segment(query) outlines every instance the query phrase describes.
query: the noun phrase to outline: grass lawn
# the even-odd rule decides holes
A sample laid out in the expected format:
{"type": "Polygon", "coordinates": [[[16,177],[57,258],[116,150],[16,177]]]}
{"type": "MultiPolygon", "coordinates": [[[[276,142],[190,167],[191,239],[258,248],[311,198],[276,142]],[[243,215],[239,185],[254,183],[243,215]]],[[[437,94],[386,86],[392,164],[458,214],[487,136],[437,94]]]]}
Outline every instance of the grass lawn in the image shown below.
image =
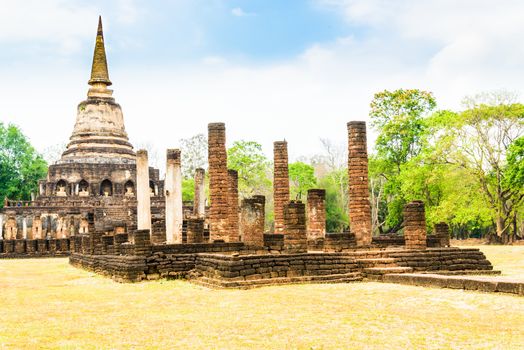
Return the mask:
{"type": "MultiPolygon", "coordinates": [[[[377,349],[524,349],[524,298],[508,295],[374,283],[278,286],[247,290],[211,290],[181,281],[158,281],[135,284],[121,284],[69,266],[66,259],[30,259],[24,260],[0,260],[0,348],[30,349],[41,348],[85,349],[114,348],[168,348],[231,349],[240,348],[311,349],[368,348],[377,349]]],[[[524,246],[516,247],[481,247],[497,268],[513,276],[524,276],[524,246]]]]}

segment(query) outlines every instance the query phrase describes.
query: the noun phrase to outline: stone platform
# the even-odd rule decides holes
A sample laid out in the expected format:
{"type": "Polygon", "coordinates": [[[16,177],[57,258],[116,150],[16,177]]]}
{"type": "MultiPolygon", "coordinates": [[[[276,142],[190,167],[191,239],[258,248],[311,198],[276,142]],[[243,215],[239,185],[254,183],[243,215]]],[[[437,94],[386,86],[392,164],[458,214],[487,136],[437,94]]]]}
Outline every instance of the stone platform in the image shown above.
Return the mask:
{"type": "Polygon", "coordinates": [[[435,274],[409,273],[404,274],[388,274],[384,275],[382,281],[388,283],[395,283],[419,286],[458,289],[486,292],[500,292],[524,296],[524,280],[520,280],[506,277],[466,276],[435,274]]]}
{"type": "Polygon", "coordinates": [[[350,251],[338,252],[316,252],[290,253],[284,249],[277,251],[274,245],[261,247],[246,245],[240,242],[220,243],[148,245],[146,233],[137,231],[132,239],[127,241],[114,239],[110,242],[103,240],[92,248],[91,241],[84,239],[76,239],[70,258],[70,264],[110,277],[119,282],[135,282],[165,278],[184,278],[199,284],[216,288],[249,288],[267,285],[295,283],[330,283],[369,280],[380,280],[392,274],[419,272],[454,273],[452,272],[480,273],[493,270],[492,265],[478,249],[444,248],[430,248],[418,250],[408,249],[400,249],[356,248],[350,251]]]}

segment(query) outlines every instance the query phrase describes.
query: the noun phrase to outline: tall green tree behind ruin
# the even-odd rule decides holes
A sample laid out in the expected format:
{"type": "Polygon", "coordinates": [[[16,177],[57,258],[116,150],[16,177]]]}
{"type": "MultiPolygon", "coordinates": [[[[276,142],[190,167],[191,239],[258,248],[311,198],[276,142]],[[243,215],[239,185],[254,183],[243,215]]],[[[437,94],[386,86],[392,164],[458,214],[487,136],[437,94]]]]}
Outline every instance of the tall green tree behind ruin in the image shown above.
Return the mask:
{"type": "Polygon", "coordinates": [[[10,199],[23,200],[29,200],[31,197],[31,192],[36,192],[38,185],[38,180],[45,178],[47,173],[47,164],[41,155],[39,155],[26,137],[17,126],[11,124],[5,125],[0,122],[0,199],[6,197],[10,199]]]}
{"type": "Polygon", "coordinates": [[[402,226],[402,209],[406,201],[400,190],[401,186],[400,177],[403,165],[420,154],[426,145],[427,127],[425,118],[437,105],[432,93],[416,89],[400,89],[393,91],[385,90],[375,94],[370,105],[371,109],[370,114],[372,125],[378,133],[375,148],[375,153],[371,158],[372,165],[370,175],[370,181],[372,185],[372,213],[375,232],[397,232],[402,226]]]}
{"type": "Polygon", "coordinates": [[[524,200],[524,195],[521,176],[522,160],[521,138],[524,133],[524,105],[516,102],[516,96],[507,92],[491,92],[477,95],[466,99],[464,103],[466,109],[460,113],[448,112],[441,112],[438,116],[441,128],[440,137],[436,146],[441,161],[459,167],[465,171],[468,176],[472,176],[478,183],[478,188],[484,199],[483,205],[490,210],[495,233],[494,238],[499,241],[506,242],[517,232],[516,221],[524,200]]]}

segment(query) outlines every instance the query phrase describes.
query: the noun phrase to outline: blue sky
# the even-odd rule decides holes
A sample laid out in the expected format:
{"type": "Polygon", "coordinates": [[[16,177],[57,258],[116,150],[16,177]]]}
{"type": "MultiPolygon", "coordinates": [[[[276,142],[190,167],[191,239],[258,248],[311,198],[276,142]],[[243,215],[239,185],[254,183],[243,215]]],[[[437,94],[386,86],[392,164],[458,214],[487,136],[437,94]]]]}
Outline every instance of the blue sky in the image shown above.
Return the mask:
{"type": "MultiPolygon", "coordinates": [[[[261,63],[287,59],[301,53],[314,43],[331,41],[347,35],[358,35],[365,30],[354,26],[349,26],[340,13],[313,1],[291,0],[287,1],[269,0],[238,1],[183,0],[179,1],[152,1],[136,3],[125,1],[77,1],[77,9],[82,9],[92,16],[80,18],[84,28],[88,22],[92,27],[96,25],[95,13],[103,15],[104,25],[110,33],[107,42],[113,64],[166,64],[198,59],[204,56],[218,55],[246,62],[261,63]]],[[[88,64],[91,58],[88,53],[93,41],[88,35],[79,35],[75,38],[76,44],[75,49],[55,51],[61,45],[56,38],[43,38],[39,43],[35,40],[12,40],[8,49],[0,54],[3,62],[15,58],[34,63],[33,57],[26,55],[37,52],[44,55],[43,59],[56,60],[69,59],[88,64]]],[[[67,2],[54,1],[57,6],[65,7],[67,2]]],[[[69,31],[69,27],[65,26],[57,30],[69,31]]],[[[74,5],[67,5],[74,11],[74,5]]],[[[42,26],[47,24],[42,19],[42,26]]]]}
{"type": "Polygon", "coordinates": [[[206,132],[207,123],[217,121],[226,122],[229,143],[241,139],[259,141],[270,156],[272,141],[287,138],[291,157],[321,153],[319,138],[329,138],[344,147],[346,121],[368,119],[368,108],[374,93],[385,89],[416,88],[433,91],[440,108],[460,109],[463,97],[487,90],[506,89],[523,93],[521,78],[524,73],[524,44],[522,40],[524,3],[517,0],[498,1],[492,0],[303,0],[172,0],[168,1],[98,0],[0,0],[0,121],[18,123],[39,149],[66,142],[74,125],[77,104],[85,98],[98,16],[103,15],[106,46],[115,99],[122,105],[128,134],[136,146],[147,145],[162,151],[168,147],[178,147],[178,139],[206,132]]]}

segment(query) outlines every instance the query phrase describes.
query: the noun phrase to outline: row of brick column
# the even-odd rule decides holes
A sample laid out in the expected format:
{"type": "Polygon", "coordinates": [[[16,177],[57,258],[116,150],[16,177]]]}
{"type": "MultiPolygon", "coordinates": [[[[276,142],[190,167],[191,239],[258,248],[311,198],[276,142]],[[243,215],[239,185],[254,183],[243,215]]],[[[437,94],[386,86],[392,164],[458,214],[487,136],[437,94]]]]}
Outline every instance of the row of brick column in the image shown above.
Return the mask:
{"type": "MultiPolygon", "coordinates": [[[[260,237],[254,238],[252,232],[259,234],[264,220],[260,218],[260,198],[243,201],[239,208],[238,183],[238,172],[227,169],[227,159],[225,125],[221,123],[210,123],[208,127],[208,148],[210,200],[211,204],[209,216],[210,241],[236,242],[240,239],[260,243],[260,237]],[[239,227],[246,225],[240,233],[239,227]],[[258,215],[251,215],[255,210],[258,215]],[[243,215],[239,217],[240,210],[243,215]]],[[[273,183],[274,203],[275,233],[291,234],[288,240],[292,241],[297,229],[290,226],[290,222],[303,216],[308,239],[322,238],[326,232],[326,217],[325,190],[315,189],[308,190],[307,207],[307,217],[305,206],[303,215],[297,211],[301,203],[290,201],[287,141],[274,142],[274,179],[273,183]]],[[[358,246],[370,246],[372,234],[371,221],[371,210],[368,186],[368,163],[366,133],[366,126],[364,122],[348,122],[349,212],[351,231],[354,235],[358,246]]],[[[180,152],[176,150],[169,150],[166,184],[167,191],[172,190],[166,198],[166,222],[169,242],[181,242],[181,218],[180,210],[173,210],[173,200],[169,200],[172,193],[176,198],[176,203],[181,202],[181,193],[176,192],[181,179],[172,173],[179,174],[180,164],[180,152]],[[173,224],[172,215],[180,216],[180,221],[173,224]],[[176,182],[177,186],[173,186],[170,182],[176,182]]],[[[137,151],[137,175],[138,229],[150,229],[151,213],[145,202],[149,203],[149,192],[147,158],[147,151],[137,151]],[[148,191],[143,191],[144,186],[148,191]]],[[[409,247],[422,246],[421,228],[417,226],[417,237],[415,241],[414,225],[422,223],[414,219],[414,206],[406,208],[406,243],[409,247]]],[[[195,175],[195,195],[194,216],[202,218],[205,203],[204,192],[204,171],[200,168],[195,175]]]]}

